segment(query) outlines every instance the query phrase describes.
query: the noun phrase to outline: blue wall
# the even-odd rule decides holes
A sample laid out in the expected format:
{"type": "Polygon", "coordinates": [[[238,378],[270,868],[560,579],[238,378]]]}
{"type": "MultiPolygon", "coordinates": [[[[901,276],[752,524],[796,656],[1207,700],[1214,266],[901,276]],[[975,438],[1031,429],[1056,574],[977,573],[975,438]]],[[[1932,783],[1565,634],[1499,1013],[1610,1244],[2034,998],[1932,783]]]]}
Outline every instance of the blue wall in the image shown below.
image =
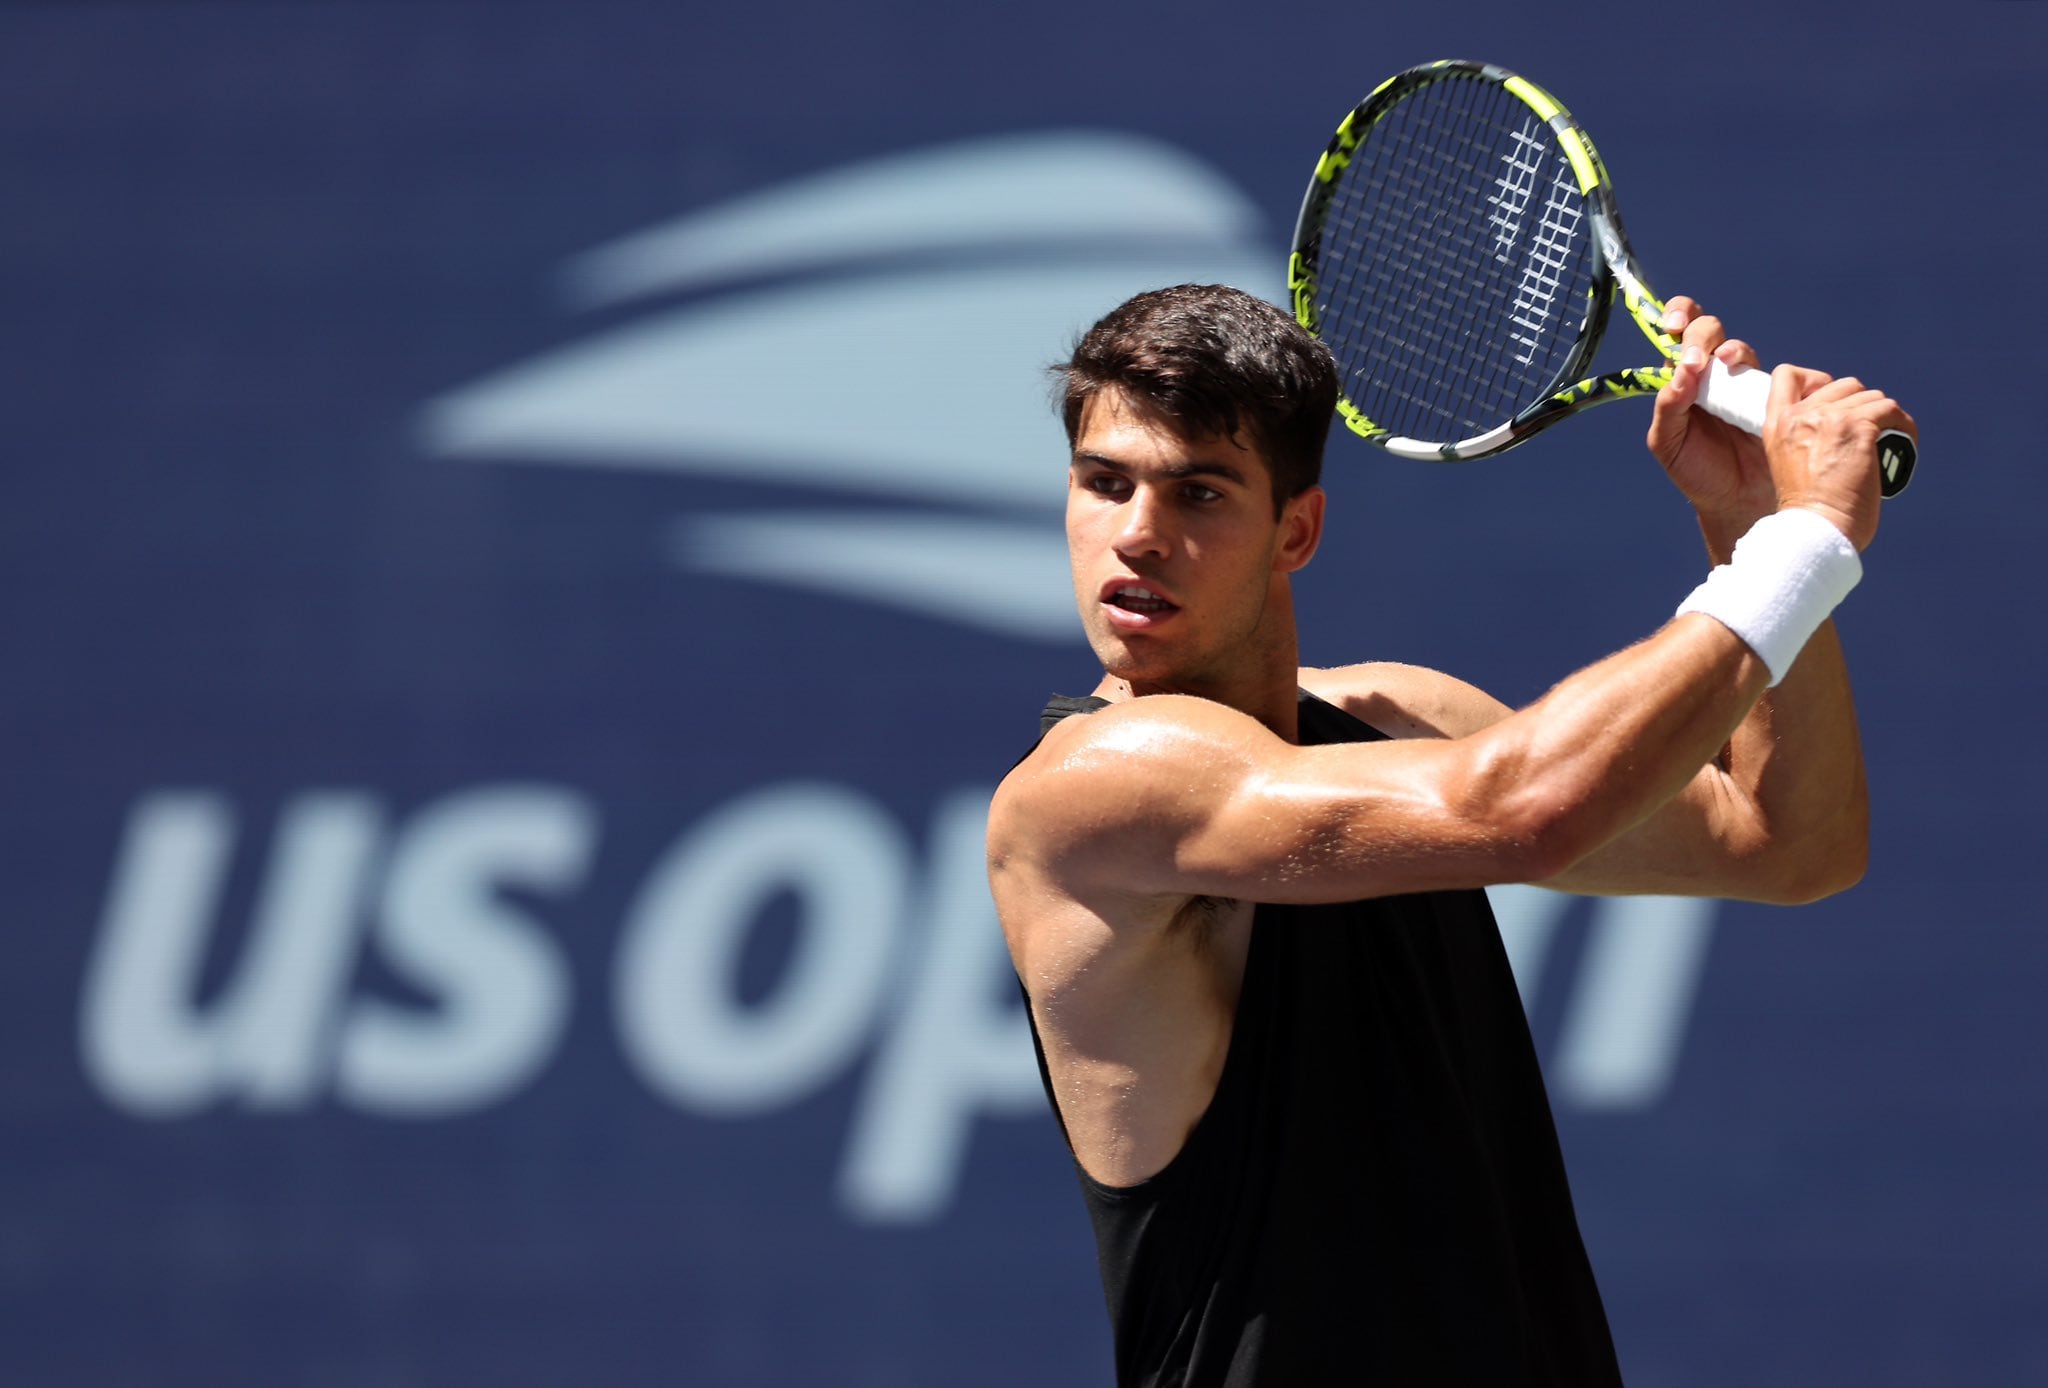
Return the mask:
{"type": "MultiPolygon", "coordinates": [[[[982,809],[1048,693],[1093,681],[1069,616],[1056,518],[1063,454],[1037,369],[1127,291],[1193,277],[1275,292],[1298,192],[1330,127],[1379,76],[1438,55],[1502,61],[1556,90],[1596,133],[1658,287],[1702,297],[1763,351],[1881,382],[1918,414],[1925,458],[1844,614],[1876,798],[1875,866],[1859,890],[1806,910],[1500,894],[1500,910],[1550,1074],[1583,1221],[1632,1384],[2048,1382],[2048,1114],[2037,1003],[2048,967],[2036,791],[2044,769],[2037,332],[2048,8],[1866,6],[1855,19],[1631,14],[1629,62],[1507,10],[1405,14],[1312,4],[1288,31],[1242,6],[982,8],[361,3],[0,5],[0,650],[0,901],[0,1382],[30,1384],[1105,1384],[1106,1341],[1085,1224],[1032,1070],[980,875],[982,809]]],[[[1703,569],[1687,513],[1638,446],[1646,412],[1618,405],[1494,463],[1433,469],[1334,444],[1332,539],[1304,586],[1308,659],[1433,663],[1518,700],[1657,625],[1703,569]]]]}

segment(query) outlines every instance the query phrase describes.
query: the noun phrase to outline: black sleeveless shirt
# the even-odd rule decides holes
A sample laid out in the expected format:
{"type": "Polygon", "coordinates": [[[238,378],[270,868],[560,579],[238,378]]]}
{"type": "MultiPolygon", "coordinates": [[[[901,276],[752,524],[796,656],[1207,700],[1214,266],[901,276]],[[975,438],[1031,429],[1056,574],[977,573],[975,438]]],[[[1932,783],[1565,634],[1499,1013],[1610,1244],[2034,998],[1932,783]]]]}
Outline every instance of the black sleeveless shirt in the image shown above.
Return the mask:
{"type": "MultiPolygon", "coordinates": [[[[1323,906],[1257,906],[1233,1033],[1215,1096],[1180,1151],[1158,1175],[1134,1187],[1108,1187],[1076,1168],[1094,1229],[1115,1343],[1118,1383],[1126,1388],[1236,1388],[1279,1385],[1550,1385],[1589,1388],[1621,1382],[1606,1320],[1578,1229],[1542,1078],[1512,974],[1484,893],[1459,890],[1323,906]]],[[[1380,739],[1377,730],[1303,692],[1299,736],[1304,745],[1380,739]]],[[[1101,699],[1054,699],[1043,726],[1105,706],[1101,699]]],[[[1058,1113],[1041,1046],[1038,1064],[1058,1113]]]]}

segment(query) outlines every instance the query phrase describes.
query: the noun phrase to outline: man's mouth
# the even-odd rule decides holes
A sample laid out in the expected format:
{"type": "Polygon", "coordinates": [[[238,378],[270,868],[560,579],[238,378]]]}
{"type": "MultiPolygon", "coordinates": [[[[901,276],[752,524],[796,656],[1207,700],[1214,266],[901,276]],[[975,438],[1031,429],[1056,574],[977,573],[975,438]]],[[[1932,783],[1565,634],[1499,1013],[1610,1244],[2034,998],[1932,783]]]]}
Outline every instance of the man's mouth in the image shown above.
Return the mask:
{"type": "Polygon", "coordinates": [[[1175,605],[1146,585],[1133,583],[1116,585],[1103,595],[1103,603],[1130,613],[1154,616],[1178,610],[1175,605]]]}

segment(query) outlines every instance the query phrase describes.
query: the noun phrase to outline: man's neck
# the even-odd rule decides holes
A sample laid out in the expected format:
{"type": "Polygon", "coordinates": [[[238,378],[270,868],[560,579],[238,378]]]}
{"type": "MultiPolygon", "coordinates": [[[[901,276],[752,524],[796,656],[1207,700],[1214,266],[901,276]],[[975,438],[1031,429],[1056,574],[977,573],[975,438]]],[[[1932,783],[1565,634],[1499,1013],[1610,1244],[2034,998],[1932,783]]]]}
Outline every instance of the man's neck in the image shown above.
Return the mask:
{"type": "Polygon", "coordinates": [[[1184,694],[1220,703],[1251,716],[1285,741],[1298,742],[1299,640],[1289,580],[1284,573],[1273,576],[1262,619],[1217,667],[1179,679],[1133,682],[1106,672],[1094,693],[1113,702],[1154,694],[1184,694]]]}

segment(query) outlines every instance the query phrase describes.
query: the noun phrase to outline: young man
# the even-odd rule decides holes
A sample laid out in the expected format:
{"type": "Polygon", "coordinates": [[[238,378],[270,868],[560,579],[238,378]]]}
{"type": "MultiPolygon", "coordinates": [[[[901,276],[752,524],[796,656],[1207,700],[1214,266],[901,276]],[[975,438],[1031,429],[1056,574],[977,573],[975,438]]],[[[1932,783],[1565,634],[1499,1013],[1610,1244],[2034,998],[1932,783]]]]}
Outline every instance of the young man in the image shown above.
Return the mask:
{"type": "Polygon", "coordinates": [[[1696,509],[1717,571],[1662,631],[1572,677],[1519,713],[1450,676],[1396,664],[1300,669],[1289,580],[1316,552],[1325,508],[1317,477],[1337,387],[1328,354],[1278,309],[1222,287],[1183,286],[1134,298],[1094,326],[1064,369],[1071,456],[1066,524],[1081,620],[1106,674],[1090,699],[1054,699],[1041,742],[998,788],[988,830],[992,887],[1096,1233],[1123,1385],[1596,1384],[1619,1381],[1604,1315],[1578,1233],[1537,1062],[1482,887],[1531,880],[1575,891],[1691,893],[1796,903],[1848,887],[1863,871],[1867,812],[1853,706],[1828,611],[1854,582],[1877,523],[1877,434],[1911,422],[1882,394],[1802,368],[1779,368],[1762,445],[1690,410],[1708,355],[1751,366],[1755,355],[1682,298],[1671,307],[1685,356],[1655,408],[1649,446],[1696,509]]]}

